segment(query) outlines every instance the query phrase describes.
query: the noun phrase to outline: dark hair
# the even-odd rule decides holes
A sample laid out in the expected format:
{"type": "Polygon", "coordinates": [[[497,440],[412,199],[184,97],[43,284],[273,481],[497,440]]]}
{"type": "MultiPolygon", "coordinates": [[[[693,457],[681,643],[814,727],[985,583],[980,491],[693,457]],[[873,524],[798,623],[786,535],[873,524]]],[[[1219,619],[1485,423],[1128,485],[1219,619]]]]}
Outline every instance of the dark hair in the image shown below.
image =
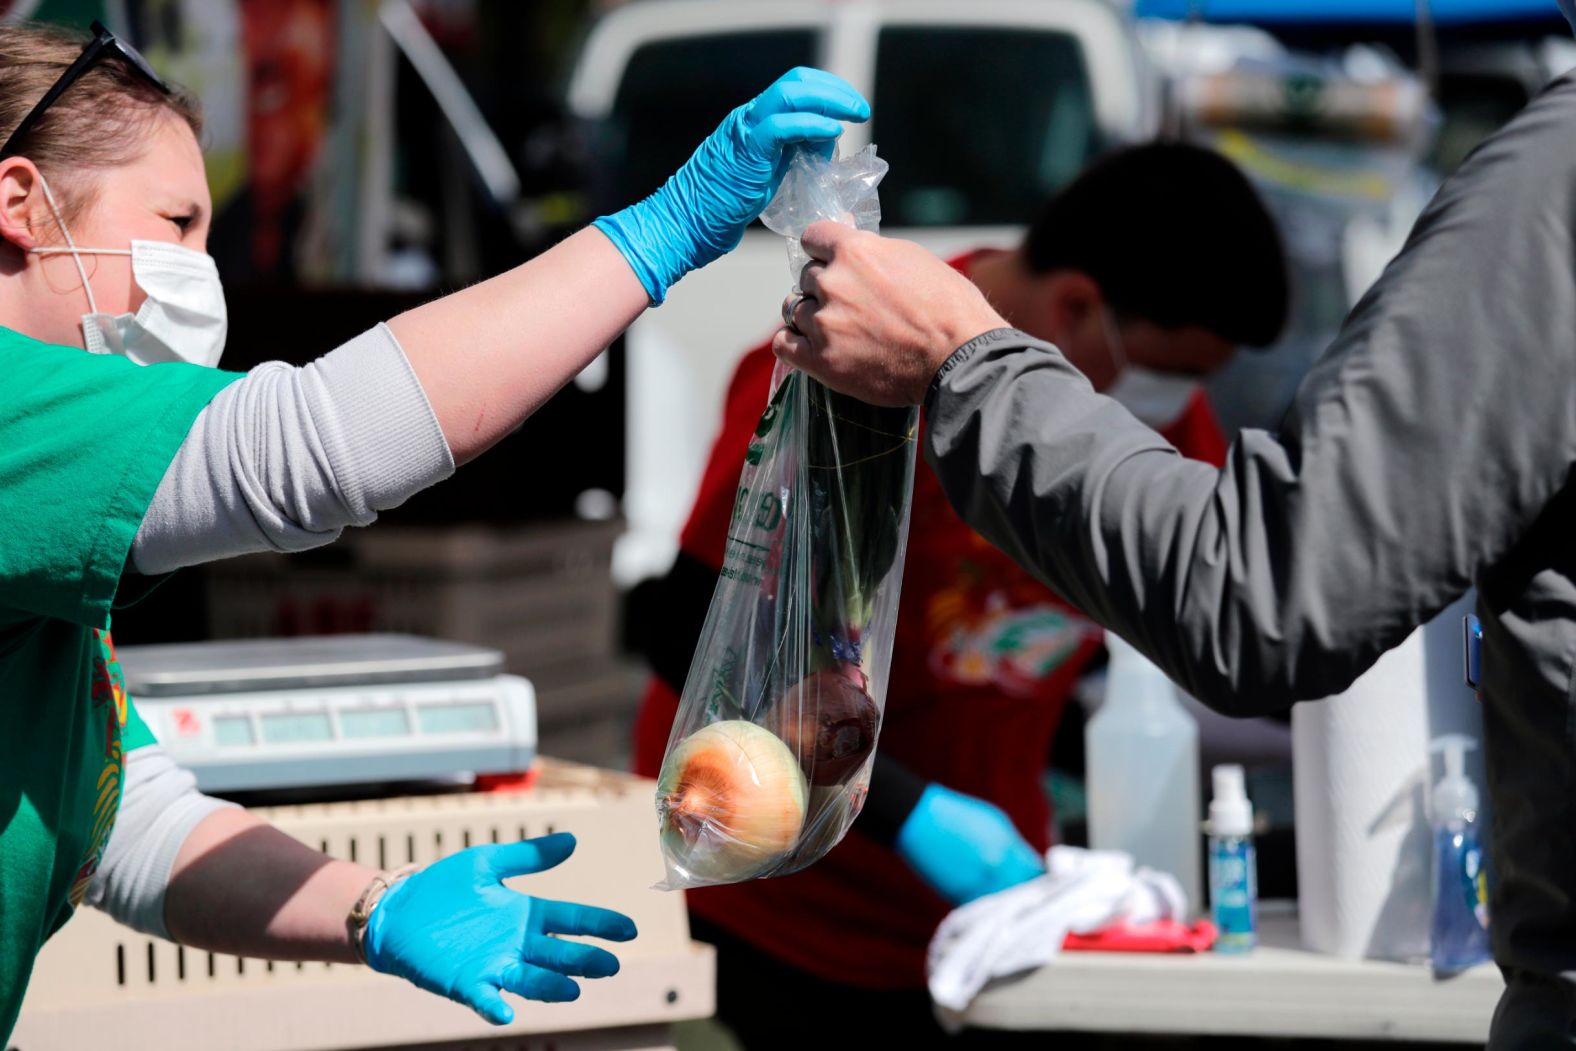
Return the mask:
{"type": "MultiPolygon", "coordinates": [[[[95,185],[76,176],[130,162],[142,153],[150,124],[163,112],[183,120],[200,139],[202,128],[200,104],[178,86],[165,95],[118,56],[106,56],[62,94],[22,139],[18,153],[32,161],[56,187],[55,192],[68,221],[92,201],[95,185]]],[[[82,52],[86,36],[33,22],[0,26],[0,141],[4,141],[82,52]]]]}
{"type": "Polygon", "coordinates": [[[1273,341],[1284,326],[1289,310],[1288,273],[1281,240],[1266,208],[1241,171],[1216,152],[1181,143],[1157,142],[1117,150],[1097,160],[1048,202],[1030,228],[1023,248],[1028,267],[1039,274],[1069,268],[1089,275],[1118,315],[1146,320],[1165,327],[1200,326],[1234,342],[1261,347],[1273,341]]]}

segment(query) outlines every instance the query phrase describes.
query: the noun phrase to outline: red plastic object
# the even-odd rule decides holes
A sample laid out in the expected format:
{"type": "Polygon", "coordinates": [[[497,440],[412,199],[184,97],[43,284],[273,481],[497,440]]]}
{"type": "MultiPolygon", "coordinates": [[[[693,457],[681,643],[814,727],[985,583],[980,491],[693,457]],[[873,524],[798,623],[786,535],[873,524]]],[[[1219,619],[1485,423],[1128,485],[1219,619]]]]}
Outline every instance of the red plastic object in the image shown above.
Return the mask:
{"type": "Polygon", "coordinates": [[[1140,952],[1157,953],[1194,953],[1206,951],[1212,947],[1217,937],[1217,929],[1210,921],[1202,920],[1190,925],[1171,920],[1165,920],[1144,924],[1129,925],[1120,922],[1087,935],[1069,934],[1064,941],[1063,948],[1069,951],[1140,952]]]}
{"type": "Polygon", "coordinates": [[[538,779],[538,769],[534,768],[521,772],[498,774],[478,775],[473,786],[476,792],[507,794],[528,792],[533,787],[538,779]]]}

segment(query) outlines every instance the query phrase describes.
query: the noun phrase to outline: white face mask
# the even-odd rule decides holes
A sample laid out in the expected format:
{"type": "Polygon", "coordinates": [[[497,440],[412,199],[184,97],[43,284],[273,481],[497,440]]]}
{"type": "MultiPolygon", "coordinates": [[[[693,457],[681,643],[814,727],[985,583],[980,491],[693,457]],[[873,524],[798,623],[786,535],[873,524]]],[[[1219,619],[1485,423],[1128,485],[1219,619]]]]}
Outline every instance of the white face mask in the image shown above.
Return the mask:
{"type": "Polygon", "coordinates": [[[132,240],[130,249],[83,248],[74,244],[48,187],[42,183],[45,197],[67,244],[66,248],[35,248],[28,251],[40,255],[71,254],[77,266],[90,309],[82,318],[84,346],[89,352],[119,354],[141,365],[179,360],[214,368],[222,354],[227,333],[227,307],[215,262],[209,255],[169,242],[132,240]],[[100,314],[81,256],[86,255],[130,255],[133,279],[147,297],[136,314],[100,314]]]}
{"type": "Polygon", "coordinates": [[[1127,408],[1136,418],[1155,430],[1172,424],[1182,416],[1199,387],[1197,379],[1173,373],[1165,373],[1134,366],[1130,366],[1123,370],[1113,385],[1104,392],[1127,408]]]}
{"type": "Polygon", "coordinates": [[[1182,416],[1200,386],[1197,377],[1171,372],[1163,372],[1129,364],[1115,319],[1107,311],[1104,316],[1107,340],[1117,372],[1116,380],[1103,393],[1121,404],[1139,420],[1151,428],[1158,429],[1172,424],[1182,416]]]}

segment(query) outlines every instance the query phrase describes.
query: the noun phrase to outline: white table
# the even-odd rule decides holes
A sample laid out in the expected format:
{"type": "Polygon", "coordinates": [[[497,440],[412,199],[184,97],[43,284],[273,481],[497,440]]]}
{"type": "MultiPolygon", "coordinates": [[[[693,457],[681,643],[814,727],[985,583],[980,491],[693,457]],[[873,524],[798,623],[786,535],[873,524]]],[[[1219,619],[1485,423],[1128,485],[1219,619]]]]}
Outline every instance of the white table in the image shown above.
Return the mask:
{"type": "Polygon", "coordinates": [[[1061,954],[1046,968],[996,984],[980,995],[963,1018],[967,1025],[993,1029],[1410,1040],[1483,1044],[1504,982],[1491,964],[1439,982],[1425,966],[1332,958],[1300,949],[1295,911],[1271,903],[1261,916],[1261,945],[1249,955],[1163,955],[1073,952],[1061,954]]]}

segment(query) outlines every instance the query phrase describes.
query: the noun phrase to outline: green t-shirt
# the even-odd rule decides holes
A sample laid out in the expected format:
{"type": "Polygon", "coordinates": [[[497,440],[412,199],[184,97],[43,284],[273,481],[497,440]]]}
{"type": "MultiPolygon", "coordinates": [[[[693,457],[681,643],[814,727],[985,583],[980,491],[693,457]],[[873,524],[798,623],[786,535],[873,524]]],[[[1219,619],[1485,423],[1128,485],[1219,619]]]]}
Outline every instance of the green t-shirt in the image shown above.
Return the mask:
{"type": "Polygon", "coordinates": [[[123,358],[42,343],[0,328],[0,1047],[13,1028],[35,955],[81,900],[107,841],[120,803],[124,752],[152,740],[128,699],[108,631],[110,614],[135,534],[162,477],[199,412],[237,374],[183,364],[136,365],[123,358]]]}

